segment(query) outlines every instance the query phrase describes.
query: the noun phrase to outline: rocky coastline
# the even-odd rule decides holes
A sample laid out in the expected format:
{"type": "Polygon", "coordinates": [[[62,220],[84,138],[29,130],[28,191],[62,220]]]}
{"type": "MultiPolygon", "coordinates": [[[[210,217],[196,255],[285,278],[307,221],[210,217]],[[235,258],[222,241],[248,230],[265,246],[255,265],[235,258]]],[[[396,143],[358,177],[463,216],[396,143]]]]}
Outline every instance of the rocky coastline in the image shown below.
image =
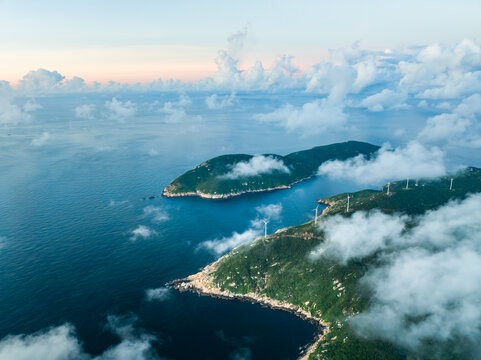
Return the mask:
{"type": "Polygon", "coordinates": [[[301,179],[287,185],[281,185],[274,187],[262,189],[258,189],[246,190],[233,193],[224,194],[220,194],[204,193],[200,191],[190,192],[182,192],[178,193],[172,192],[172,189],[176,188],[171,184],[163,189],[162,196],[167,198],[174,197],[180,197],[197,196],[202,198],[211,199],[226,199],[238,196],[249,193],[267,192],[270,191],[289,189],[294,185],[305,180],[312,178],[311,176],[301,179]]]}
{"type": "Polygon", "coordinates": [[[268,308],[290,312],[303,319],[310,322],[318,327],[319,331],[313,342],[307,345],[301,353],[299,359],[307,360],[309,356],[317,347],[324,337],[322,336],[328,332],[328,324],[321,319],[312,315],[307,311],[296,305],[263,296],[255,293],[237,294],[226,290],[222,290],[213,284],[211,276],[213,272],[217,269],[219,262],[223,257],[215,262],[207,266],[197,273],[184,278],[173,281],[166,285],[172,287],[182,292],[187,291],[194,292],[201,296],[207,296],[229,300],[234,300],[234,299],[256,303],[268,308]]]}

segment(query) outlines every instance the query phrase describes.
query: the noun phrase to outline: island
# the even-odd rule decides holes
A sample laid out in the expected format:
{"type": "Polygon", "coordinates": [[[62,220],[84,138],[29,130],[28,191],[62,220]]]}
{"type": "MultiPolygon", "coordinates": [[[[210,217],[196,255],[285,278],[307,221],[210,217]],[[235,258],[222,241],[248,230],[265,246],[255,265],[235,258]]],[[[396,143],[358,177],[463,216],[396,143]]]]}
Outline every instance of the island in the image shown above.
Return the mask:
{"type": "MultiPolygon", "coordinates": [[[[370,294],[360,290],[359,281],[371,266],[382,260],[375,255],[341,264],[327,257],[320,257],[313,261],[309,258],[309,254],[327,241],[322,231],[311,221],[304,224],[279,230],[272,234],[236,248],[195,274],[169,284],[181,291],[191,291],[199,294],[226,299],[236,299],[258,303],[268,307],[289,311],[317,325],[319,329],[318,335],[301,355],[303,359],[399,359],[419,358],[385,340],[369,340],[355,334],[345,319],[366,309],[370,302],[370,294]]],[[[454,199],[463,200],[470,194],[481,191],[481,169],[470,167],[451,176],[421,181],[406,188],[406,180],[391,182],[389,193],[386,186],[379,190],[364,190],[349,194],[345,193],[319,200],[327,206],[318,219],[318,223],[326,220],[331,216],[349,217],[361,210],[417,216],[439,207],[454,199]],[[349,195],[350,205],[347,214],[347,195],[349,195]],[[450,182],[452,177],[455,186],[450,182]]],[[[463,358],[463,354],[447,354],[438,358],[463,358]]]]}
{"type": "Polygon", "coordinates": [[[293,185],[316,175],[319,167],[323,163],[330,160],[344,160],[361,154],[368,157],[378,150],[379,146],[357,141],[350,141],[323,146],[319,146],[308,150],[295,152],[284,156],[273,154],[254,155],[238,154],[222,155],[209,160],[186,172],[170,183],[163,191],[162,196],[169,197],[196,196],[213,199],[223,199],[251,192],[259,192],[290,188],[293,185]]]}

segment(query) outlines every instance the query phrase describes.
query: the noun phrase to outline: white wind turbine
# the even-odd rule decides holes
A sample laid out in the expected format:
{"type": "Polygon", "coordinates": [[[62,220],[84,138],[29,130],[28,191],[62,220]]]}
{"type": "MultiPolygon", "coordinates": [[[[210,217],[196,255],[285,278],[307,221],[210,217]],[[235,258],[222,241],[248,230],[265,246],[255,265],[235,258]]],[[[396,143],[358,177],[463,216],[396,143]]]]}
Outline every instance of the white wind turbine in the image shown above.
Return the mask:
{"type": "Polygon", "coordinates": [[[390,195],[390,182],[388,182],[387,193],[387,195],[390,195]]]}
{"type": "Polygon", "coordinates": [[[318,210],[319,206],[318,204],[315,209],[312,210],[315,211],[315,225],[317,225],[318,210]]]}
{"type": "Polygon", "coordinates": [[[265,222],[264,223],[265,227],[265,233],[264,237],[266,240],[267,236],[267,225],[269,221],[265,219],[261,221],[265,222]]]}
{"type": "Polygon", "coordinates": [[[451,178],[450,185],[450,190],[452,190],[453,182],[453,178],[451,178]]]}
{"type": "Polygon", "coordinates": [[[349,212],[350,199],[350,195],[348,193],[347,198],[347,205],[346,212],[349,212]]]}

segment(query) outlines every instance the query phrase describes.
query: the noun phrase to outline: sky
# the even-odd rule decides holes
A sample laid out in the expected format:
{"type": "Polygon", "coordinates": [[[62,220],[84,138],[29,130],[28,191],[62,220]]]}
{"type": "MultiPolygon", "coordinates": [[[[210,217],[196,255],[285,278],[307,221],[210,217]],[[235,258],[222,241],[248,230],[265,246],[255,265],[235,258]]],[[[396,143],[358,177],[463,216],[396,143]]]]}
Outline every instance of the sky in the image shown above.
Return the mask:
{"type": "Polygon", "coordinates": [[[434,43],[455,43],[467,38],[475,41],[480,39],[479,15],[481,11],[481,3],[475,0],[449,1],[352,1],[246,1],[238,2],[212,1],[112,1],[52,1],[0,0],[0,78],[14,84],[29,71],[41,68],[58,71],[68,77],[79,76],[89,83],[96,81],[104,83],[110,80],[124,83],[149,82],[157,78],[193,81],[215,74],[216,68],[215,59],[219,50],[226,47],[226,40],[230,34],[246,30],[248,34],[242,52],[238,57],[240,69],[248,68],[258,60],[269,67],[279,55],[293,56],[293,63],[302,70],[307,70],[311,65],[329,58],[329,49],[360,42],[363,48],[372,50],[397,49],[434,43]]]}

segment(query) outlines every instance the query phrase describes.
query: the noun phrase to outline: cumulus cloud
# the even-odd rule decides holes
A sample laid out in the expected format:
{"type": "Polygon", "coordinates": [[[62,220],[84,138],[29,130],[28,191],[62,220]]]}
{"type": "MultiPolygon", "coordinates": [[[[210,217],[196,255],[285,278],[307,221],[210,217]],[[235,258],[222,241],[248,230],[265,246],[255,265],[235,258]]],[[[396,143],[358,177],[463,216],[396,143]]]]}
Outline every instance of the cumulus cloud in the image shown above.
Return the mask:
{"type": "Polygon", "coordinates": [[[50,92],[58,88],[65,77],[56,71],[50,71],[43,69],[40,69],[32,71],[28,73],[18,82],[17,89],[23,92],[32,93],[39,93],[50,92]]]}
{"type": "Polygon", "coordinates": [[[170,123],[175,123],[183,121],[197,121],[202,118],[198,115],[191,115],[187,114],[185,108],[192,104],[191,98],[184,94],[180,94],[178,102],[173,102],[169,101],[164,103],[163,107],[158,110],[161,113],[165,114],[165,120],[170,123]]]}
{"type": "Polygon", "coordinates": [[[420,132],[418,137],[424,141],[434,142],[435,141],[443,141],[477,147],[481,146],[481,142],[480,138],[481,132],[481,128],[479,118],[481,114],[481,94],[474,94],[465,99],[450,113],[445,113],[431,117],[427,120],[426,125],[420,132]]]}
{"type": "Polygon", "coordinates": [[[377,253],[378,259],[361,280],[361,284],[368,288],[372,296],[367,310],[350,318],[349,322],[361,337],[381,338],[415,351],[427,350],[432,357],[433,345],[424,350],[423,345],[429,340],[444,344],[457,351],[467,351],[467,358],[477,358],[481,353],[479,342],[481,335],[481,311],[478,306],[481,295],[481,236],[481,194],[470,195],[463,201],[453,201],[439,208],[418,216],[388,215],[375,211],[369,213],[359,212],[350,217],[336,217],[328,219],[320,226],[326,233],[327,240],[316,252],[322,256],[330,256],[344,264],[351,259],[361,259],[377,253]]]}
{"type": "Polygon", "coordinates": [[[348,117],[343,111],[344,106],[338,103],[335,103],[326,98],[306,103],[299,108],[289,104],[283,106],[273,112],[254,115],[254,119],[264,122],[271,122],[283,127],[288,131],[296,131],[306,135],[318,134],[325,133],[329,131],[338,131],[343,129],[348,117]]]}
{"type": "Polygon", "coordinates": [[[323,163],[319,168],[318,175],[326,175],[332,178],[342,178],[349,179],[361,184],[377,184],[394,179],[413,178],[427,178],[440,176],[445,174],[446,170],[444,163],[444,154],[438,147],[427,148],[418,142],[410,142],[404,147],[400,147],[392,149],[390,145],[386,144],[370,159],[362,155],[342,161],[338,160],[330,161],[323,163]]]}
{"type": "Polygon", "coordinates": [[[163,209],[162,208],[149,205],[149,206],[144,207],[143,211],[144,217],[151,217],[153,222],[160,223],[158,222],[163,222],[169,220],[169,216],[167,212],[163,209]]]}
{"type": "Polygon", "coordinates": [[[376,94],[369,96],[362,100],[360,104],[362,107],[366,107],[370,111],[377,112],[387,110],[397,110],[409,108],[409,106],[405,102],[408,97],[406,93],[396,92],[389,89],[385,89],[380,92],[376,94]]]}
{"type": "Polygon", "coordinates": [[[216,95],[218,94],[213,94],[205,98],[205,100],[206,104],[209,109],[221,109],[227,107],[233,106],[236,100],[235,93],[231,93],[230,95],[220,96],[216,95]]]}
{"type": "Polygon", "coordinates": [[[93,119],[94,117],[93,113],[94,113],[96,106],[95,104],[86,104],[78,106],[74,109],[75,116],[78,118],[85,119],[93,119]]]}
{"type": "Polygon", "coordinates": [[[252,157],[249,161],[243,161],[236,163],[228,173],[221,176],[224,178],[231,179],[235,179],[255,176],[263,174],[268,174],[276,172],[283,173],[290,173],[289,169],[282,160],[273,157],[271,156],[257,155],[252,157]]]}
{"type": "Polygon", "coordinates": [[[165,287],[159,287],[161,288],[150,289],[146,290],[146,299],[149,301],[164,301],[170,299],[171,295],[171,290],[165,287]]]}
{"type": "Polygon", "coordinates": [[[104,105],[108,112],[108,116],[110,119],[122,121],[135,115],[137,108],[136,104],[131,102],[132,101],[127,101],[123,102],[118,100],[114,97],[111,101],[106,101],[104,105]]]}
{"type": "Polygon", "coordinates": [[[14,125],[31,122],[32,118],[28,112],[21,108],[21,107],[14,103],[11,97],[7,95],[2,95],[0,92],[0,124],[9,125],[14,125]]]}
{"type": "Polygon", "coordinates": [[[41,147],[46,145],[51,142],[54,137],[48,132],[43,132],[39,137],[35,138],[31,141],[31,145],[35,147],[41,147]]]}
{"type": "Polygon", "coordinates": [[[144,225],[139,225],[138,227],[131,231],[132,237],[131,235],[130,240],[135,241],[140,238],[146,239],[154,235],[155,235],[155,231],[148,227],[144,225]]]}
{"type": "Polygon", "coordinates": [[[0,340],[0,359],[5,360],[9,359],[24,360],[36,359],[49,360],[65,360],[69,359],[76,360],[130,360],[134,359],[139,360],[144,360],[159,359],[159,358],[150,344],[156,339],[153,336],[136,331],[133,327],[133,323],[124,324],[123,322],[132,320],[121,319],[118,317],[109,316],[108,323],[108,328],[121,338],[121,342],[111,347],[99,356],[92,356],[86,353],[76,335],[75,329],[71,324],[66,324],[37,332],[29,335],[10,335],[0,340]]]}

